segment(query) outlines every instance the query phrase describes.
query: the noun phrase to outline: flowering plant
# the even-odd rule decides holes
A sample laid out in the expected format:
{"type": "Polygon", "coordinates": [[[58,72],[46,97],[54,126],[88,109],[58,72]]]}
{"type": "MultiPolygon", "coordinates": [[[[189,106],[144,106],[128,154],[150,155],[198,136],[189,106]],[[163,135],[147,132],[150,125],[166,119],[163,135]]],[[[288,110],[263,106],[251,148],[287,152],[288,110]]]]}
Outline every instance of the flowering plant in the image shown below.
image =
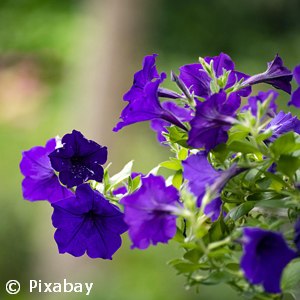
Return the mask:
{"type": "Polygon", "coordinates": [[[22,185],[24,198],[30,201],[48,200],[53,208],[52,222],[56,230],[54,237],[60,253],[68,253],[75,256],[86,254],[92,258],[111,259],[121,245],[121,234],[127,231],[132,242],[132,248],[145,249],[158,243],[168,243],[171,239],[177,242],[184,252],[182,257],[171,260],[169,264],[186,277],[187,286],[210,285],[226,283],[248,299],[280,299],[289,293],[293,298],[300,276],[300,121],[289,112],[277,111],[276,99],[279,95],[275,89],[291,94],[289,104],[300,108],[300,87],[292,92],[292,79],[300,86],[300,65],[291,72],[278,55],[269,63],[265,72],[251,76],[235,70],[235,65],[228,55],[221,52],[220,56],[200,58],[198,63],[181,66],[178,75],[172,72],[171,76],[176,92],[161,87],[167,75],[157,71],[155,62],[157,54],[146,56],[141,70],[134,75],[133,85],[123,98],[129,103],[121,113],[120,121],[113,130],[117,131],[131,124],[144,121],[150,121],[160,143],[170,148],[171,158],[161,163],[148,174],[133,173],[131,161],[117,174],[110,176],[109,166],[102,168],[107,160],[107,148],[87,139],[78,131],[74,130],[62,138],[50,139],[44,147],[38,146],[23,152],[20,168],[24,178],[22,185]],[[270,85],[272,89],[252,95],[252,86],[259,83],[270,85]],[[161,168],[169,169],[171,174],[167,179],[157,174],[161,168]]]}

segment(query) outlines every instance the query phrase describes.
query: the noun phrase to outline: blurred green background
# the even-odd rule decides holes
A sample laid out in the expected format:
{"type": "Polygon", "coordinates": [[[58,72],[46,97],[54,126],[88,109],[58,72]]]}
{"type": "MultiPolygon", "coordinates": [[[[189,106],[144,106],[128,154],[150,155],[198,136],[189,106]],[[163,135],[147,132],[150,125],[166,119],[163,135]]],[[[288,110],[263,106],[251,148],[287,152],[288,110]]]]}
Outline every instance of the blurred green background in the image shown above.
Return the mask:
{"type": "MultiPolygon", "coordinates": [[[[184,277],[178,277],[166,262],[182,254],[175,244],[152,247],[145,251],[130,250],[130,243],[125,235],[123,246],[115,255],[113,261],[92,260],[85,257],[75,259],[68,255],[59,255],[53,237],[54,230],[51,225],[52,206],[45,202],[30,203],[22,199],[19,166],[22,151],[37,145],[44,145],[47,139],[57,135],[61,136],[75,128],[109,148],[109,160],[113,162],[112,171],[118,171],[128,160],[135,159],[135,171],[147,172],[168,156],[167,150],[157,144],[154,133],[148,128],[148,124],[137,124],[116,134],[111,131],[116,122],[123,106],[122,95],[131,85],[133,73],[140,68],[143,57],[147,54],[159,53],[158,68],[169,73],[172,68],[175,72],[180,65],[197,61],[199,56],[213,56],[222,51],[228,53],[236,63],[238,70],[250,74],[265,71],[267,62],[278,52],[290,69],[300,62],[300,24],[299,20],[300,2],[296,0],[213,0],[209,1],[203,0],[93,0],[0,0],[0,213],[0,299],[80,299],[87,296],[72,294],[28,294],[28,280],[35,279],[50,282],[60,282],[65,278],[71,282],[94,282],[94,287],[89,298],[106,300],[199,299],[240,299],[227,287],[212,287],[200,288],[199,292],[184,289],[184,277]],[[8,296],[5,292],[5,282],[10,279],[20,280],[23,290],[16,296],[8,296]]],[[[283,95],[280,105],[284,110],[288,98],[283,95]]]]}

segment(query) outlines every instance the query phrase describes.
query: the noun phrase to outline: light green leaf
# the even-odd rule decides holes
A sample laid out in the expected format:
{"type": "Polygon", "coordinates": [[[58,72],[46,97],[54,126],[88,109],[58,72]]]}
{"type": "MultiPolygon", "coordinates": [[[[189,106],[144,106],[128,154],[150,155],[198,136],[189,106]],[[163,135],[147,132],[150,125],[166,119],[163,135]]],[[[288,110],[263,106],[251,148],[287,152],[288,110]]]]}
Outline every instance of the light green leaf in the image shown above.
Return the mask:
{"type": "Polygon", "coordinates": [[[120,172],[111,177],[109,181],[111,186],[113,187],[120,183],[124,180],[128,178],[131,174],[133,165],[133,161],[131,161],[127,163],[120,172]]]}
{"type": "Polygon", "coordinates": [[[281,281],[281,287],[283,291],[293,291],[295,288],[300,282],[300,258],[299,258],[291,261],[284,270],[283,273],[281,281]]]}

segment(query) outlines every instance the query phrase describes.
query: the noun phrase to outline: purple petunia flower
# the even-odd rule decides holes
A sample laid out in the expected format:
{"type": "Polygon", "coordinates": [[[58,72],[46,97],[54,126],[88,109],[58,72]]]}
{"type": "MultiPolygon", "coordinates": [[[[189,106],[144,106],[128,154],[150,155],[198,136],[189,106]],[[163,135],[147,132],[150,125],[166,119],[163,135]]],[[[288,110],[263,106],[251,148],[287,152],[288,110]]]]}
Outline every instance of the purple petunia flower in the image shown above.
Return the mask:
{"type": "MultiPolygon", "coordinates": [[[[130,102],[138,98],[143,98],[144,89],[147,84],[148,83],[153,81],[153,79],[159,79],[166,78],[166,74],[164,72],[160,74],[158,72],[155,65],[156,61],[157,53],[152,55],[145,56],[142,69],[134,74],[134,79],[133,84],[129,91],[125,93],[123,99],[130,102]]],[[[164,88],[158,87],[158,96],[167,98],[176,99],[182,96],[172,91],[168,90],[164,88]]]]}
{"type": "MultiPolygon", "coordinates": [[[[162,102],[162,107],[171,112],[179,121],[184,122],[189,122],[193,117],[193,111],[189,108],[187,108],[181,107],[172,102],[164,102],[163,104],[162,102]]],[[[155,119],[151,121],[151,128],[157,133],[157,137],[158,141],[162,143],[166,141],[165,136],[164,138],[163,133],[167,133],[167,131],[166,127],[171,126],[171,123],[164,120],[159,119],[155,119]]]]}
{"type": "Polygon", "coordinates": [[[206,150],[210,150],[219,144],[227,142],[228,136],[227,132],[235,121],[235,112],[239,107],[241,102],[240,98],[237,94],[233,93],[226,99],[226,92],[222,91],[213,95],[204,102],[200,102],[197,104],[195,117],[190,121],[191,128],[188,139],[188,144],[195,148],[200,148],[205,147],[206,150]]]}
{"type": "Polygon", "coordinates": [[[153,81],[147,83],[144,88],[142,93],[137,93],[136,98],[132,98],[132,99],[122,112],[120,117],[122,120],[115,127],[112,131],[118,131],[124,127],[134,123],[150,120],[157,119],[161,119],[177,126],[185,130],[186,130],[185,126],[170,112],[163,108],[160,103],[158,97],[158,86],[165,78],[157,79],[153,81]]]}
{"type": "MultiPolygon", "coordinates": [[[[206,98],[211,95],[211,91],[210,84],[212,79],[203,68],[201,64],[197,63],[195,64],[191,64],[180,67],[180,73],[179,77],[182,82],[186,85],[189,90],[197,96],[206,98]]],[[[213,69],[215,73],[216,78],[221,77],[225,71],[230,71],[229,76],[225,87],[222,88],[226,89],[230,88],[243,78],[246,79],[250,76],[234,70],[234,64],[230,57],[226,54],[220,52],[220,55],[213,57],[205,57],[204,59],[206,63],[210,64],[212,60],[213,65],[213,69]]],[[[247,97],[251,92],[251,87],[248,86],[236,92],[241,96],[247,97]]]]}
{"type": "Polygon", "coordinates": [[[206,215],[210,218],[212,222],[216,221],[219,217],[221,212],[222,205],[222,201],[220,197],[218,197],[212,200],[205,206],[204,211],[205,215],[206,215]]]}
{"type": "Polygon", "coordinates": [[[76,257],[81,256],[86,252],[89,257],[94,258],[112,259],[112,255],[118,250],[121,245],[121,239],[120,235],[128,229],[123,219],[123,213],[117,207],[113,205],[107,200],[98,191],[92,190],[88,184],[82,184],[76,188],[76,196],[65,199],[52,205],[54,209],[52,217],[53,226],[57,229],[54,236],[60,253],[68,253],[76,257]]]}
{"type": "Polygon", "coordinates": [[[197,206],[200,207],[202,203],[202,200],[208,188],[210,188],[212,193],[216,197],[207,204],[204,209],[204,213],[211,218],[212,221],[214,221],[219,217],[221,209],[222,202],[219,196],[220,192],[228,181],[228,180],[242,171],[242,169],[239,169],[234,166],[225,171],[216,170],[212,167],[207,158],[207,154],[203,151],[190,156],[186,160],[182,162],[183,166],[183,177],[188,181],[188,185],[191,191],[197,198],[197,206]]]}
{"type": "Polygon", "coordinates": [[[244,106],[241,110],[242,111],[244,111],[250,109],[253,116],[257,116],[257,102],[263,103],[265,101],[270,97],[271,97],[271,100],[269,106],[268,113],[272,116],[274,116],[276,114],[277,108],[275,101],[279,94],[276,91],[270,90],[266,92],[261,91],[255,96],[249,97],[248,100],[248,104],[244,106]]]}
{"type": "Polygon", "coordinates": [[[39,146],[34,147],[29,150],[23,152],[22,159],[20,163],[20,169],[22,173],[25,177],[22,182],[22,186],[23,196],[26,200],[32,201],[43,200],[47,200],[52,203],[71,196],[73,194],[69,190],[62,186],[59,181],[57,176],[51,166],[50,160],[48,154],[54,150],[56,146],[56,139],[51,139],[46,143],[45,147],[39,146]]]}
{"type": "Polygon", "coordinates": [[[286,114],[282,111],[280,111],[270,122],[266,127],[266,129],[272,129],[273,133],[271,137],[267,139],[272,142],[276,139],[281,135],[288,132],[293,131],[299,134],[300,134],[300,121],[295,115],[294,118],[290,112],[286,114]]]}
{"type": "MultiPolygon", "coordinates": [[[[298,108],[300,108],[300,87],[299,87],[292,93],[290,103],[289,101],[288,105],[293,105],[298,108]]],[[[296,66],[293,72],[293,76],[295,79],[297,84],[300,85],[300,65],[296,66]]]]}
{"type": "Polygon", "coordinates": [[[107,148],[100,145],[93,141],[86,139],[80,131],[73,130],[71,134],[66,134],[62,139],[63,146],[53,151],[49,156],[53,169],[59,172],[59,178],[62,183],[68,187],[72,187],[77,186],[89,180],[96,180],[97,182],[101,182],[103,178],[103,169],[101,165],[105,163],[107,159],[107,148]]]}
{"type": "Polygon", "coordinates": [[[294,237],[294,242],[297,248],[299,254],[300,252],[300,219],[298,219],[295,224],[294,229],[295,230],[294,237]]]}
{"type": "Polygon", "coordinates": [[[129,233],[132,243],[132,248],[147,249],[151,243],[155,245],[160,242],[162,243],[166,243],[176,234],[176,216],[172,214],[179,204],[179,198],[178,191],[172,186],[166,187],[164,178],[160,176],[148,175],[150,176],[142,178],[142,184],[140,188],[132,194],[129,195],[122,198],[120,202],[124,205],[125,215],[125,221],[129,227],[129,233]]]}
{"type": "Polygon", "coordinates": [[[269,62],[267,70],[264,72],[250,77],[242,83],[242,86],[252,85],[260,83],[266,83],[271,85],[276,88],[284,91],[290,94],[291,92],[291,82],[293,75],[291,71],[283,65],[283,62],[281,58],[277,55],[276,55],[273,61],[269,62]]]}
{"type": "Polygon", "coordinates": [[[283,270],[290,261],[296,257],[296,252],[289,247],[280,233],[264,230],[257,228],[245,228],[244,231],[243,242],[244,248],[243,255],[241,259],[241,268],[243,269],[245,276],[251,284],[262,284],[266,292],[271,293],[281,293],[280,282],[283,270]]]}
{"type": "Polygon", "coordinates": [[[207,154],[203,151],[190,156],[184,161],[182,162],[183,168],[183,177],[189,181],[188,185],[191,191],[194,195],[198,197],[197,200],[198,207],[200,207],[202,199],[206,191],[206,187],[211,186],[221,174],[221,171],[216,170],[212,167],[207,158],[207,154]]]}

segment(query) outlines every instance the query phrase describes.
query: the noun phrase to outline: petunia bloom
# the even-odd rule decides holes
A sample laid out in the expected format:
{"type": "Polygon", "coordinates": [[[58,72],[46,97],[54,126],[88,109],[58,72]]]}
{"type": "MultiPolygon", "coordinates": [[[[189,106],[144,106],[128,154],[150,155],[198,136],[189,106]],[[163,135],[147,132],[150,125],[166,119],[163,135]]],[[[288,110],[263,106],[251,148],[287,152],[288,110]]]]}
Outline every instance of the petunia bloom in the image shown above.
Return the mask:
{"type": "MultiPolygon", "coordinates": [[[[163,102],[161,106],[170,112],[181,122],[189,122],[193,117],[193,111],[189,108],[181,107],[177,105],[173,102],[163,102]]],[[[157,138],[160,143],[162,143],[166,141],[165,136],[164,138],[163,133],[167,133],[167,131],[166,127],[171,126],[171,123],[161,119],[155,119],[151,121],[151,127],[157,134],[157,138]]]]}
{"type": "Polygon", "coordinates": [[[271,137],[267,139],[272,142],[276,139],[281,135],[288,132],[293,131],[299,134],[300,134],[300,121],[296,116],[292,116],[290,112],[286,114],[282,111],[280,111],[270,122],[266,127],[266,129],[272,129],[273,133],[271,137]]]}
{"type": "Polygon", "coordinates": [[[158,94],[158,89],[160,82],[166,78],[164,77],[161,79],[159,78],[147,83],[144,88],[143,92],[136,94],[122,112],[120,117],[122,120],[115,127],[112,131],[118,131],[124,127],[134,123],[156,119],[160,119],[166,121],[179,127],[186,130],[185,126],[170,112],[163,108],[159,101],[158,94]]]}
{"type": "Polygon", "coordinates": [[[294,237],[294,242],[297,248],[299,254],[300,252],[300,219],[298,219],[295,224],[294,229],[295,230],[294,237]]]}
{"type": "MultiPolygon", "coordinates": [[[[130,102],[142,97],[144,90],[145,86],[154,79],[159,79],[166,78],[166,75],[163,71],[160,75],[156,68],[156,60],[157,54],[149,55],[144,57],[142,69],[135,73],[134,76],[133,84],[129,91],[124,94],[123,99],[130,102]]],[[[169,98],[173,99],[182,97],[180,95],[172,91],[168,90],[164,88],[158,87],[158,96],[161,97],[169,98]]]]}
{"type": "Polygon", "coordinates": [[[249,97],[248,100],[248,104],[244,106],[241,110],[242,111],[244,111],[250,109],[252,114],[252,115],[257,116],[257,104],[258,102],[262,103],[264,102],[271,97],[271,100],[269,105],[268,114],[272,116],[274,116],[275,115],[277,110],[277,106],[275,101],[279,95],[276,91],[270,90],[266,92],[261,91],[255,96],[249,97]]]}
{"type": "Polygon", "coordinates": [[[293,75],[291,71],[283,65],[283,62],[279,55],[276,55],[273,61],[272,61],[268,63],[268,67],[266,71],[262,73],[254,75],[245,80],[242,84],[242,86],[252,85],[260,83],[266,83],[271,85],[276,88],[284,91],[290,94],[291,92],[291,81],[293,77],[293,75]]]}
{"type": "Polygon", "coordinates": [[[149,175],[148,177],[143,177],[141,187],[133,193],[122,198],[120,202],[124,205],[125,221],[129,227],[129,235],[132,242],[132,248],[147,249],[151,243],[155,245],[160,242],[163,243],[167,243],[176,234],[176,216],[172,214],[179,204],[179,198],[178,191],[172,186],[166,187],[164,178],[160,176],[149,175]]]}
{"type": "Polygon", "coordinates": [[[101,165],[105,163],[107,159],[107,148],[100,145],[93,141],[86,139],[80,131],[73,130],[71,134],[66,134],[62,139],[63,146],[55,150],[49,154],[50,159],[53,169],[59,172],[59,178],[62,183],[68,187],[72,187],[77,186],[89,180],[96,180],[97,182],[101,182],[103,178],[103,169],[101,165]]]}
{"type": "Polygon", "coordinates": [[[202,204],[202,200],[209,187],[215,198],[205,205],[204,213],[211,218],[212,221],[215,221],[219,216],[221,209],[222,202],[219,196],[221,191],[230,178],[238,174],[242,170],[237,168],[233,166],[227,170],[223,171],[214,169],[209,162],[206,153],[203,151],[188,157],[186,160],[182,162],[183,166],[183,177],[188,181],[188,185],[191,191],[197,198],[197,205],[199,208],[202,204]]]}
{"type": "Polygon", "coordinates": [[[227,132],[235,121],[236,110],[239,108],[241,101],[239,96],[234,93],[230,94],[228,99],[225,92],[221,91],[221,92],[214,94],[205,101],[197,104],[195,117],[190,121],[191,129],[189,132],[188,144],[195,148],[200,148],[205,147],[206,150],[210,150],[219,144],[227,142],[228,136],[227,132]]]}
{"type": "Polygon", "coordinates": [[[68,197],[72,195],[71,191],[61,185],[57,176],[51,166],[50,160],[48,156],[56,147],[56,139],[51,139],[46,143],[45,147],[39,146],[34,147],[22,153],[22,159],[20,163],[20,169],[22,173],[25,177],[22,182],[22,190],[24,199],[31,201],[43,200],[47,200],[52,203],[68,197]]]}
{"type": "MultiPolygon", "coordinates": [[[[292,92],[290,103],[289,101],[288,105],[294,105],[295,107],[300,108],[300,88],[299,86],[293,93],[292,92]]],[[[300,65],[299,65],[295,67],[293,72],[293,76],[295,79],[296,83],[300,86],[300,65]]]]}
{"type": "MultiPolygon", "coordinates": [[[[212,94],[211,87],[211,83],[212,79],[204,69],[200,62],[195,64],[190,64],[180,67],[180,73],[179,77],[182,82],[186,85],[189,90],[197,96],[206,98],[212,94]]],[[[228,89],[232,87],[239,81],[242,79],[246,80],[249,76],[240,72],[235,71],[234,68],[235,68],[234,63],[228,55],[220,52],[220,55],[213,57],[205,57],[204,61],[209,64],[212,62],[213,70],[217,79],[224,75],[224,71],[230,72],[226,84],[223,88],[228,89]]],[[[251,92],[251,87],[247,86],[236,92],[241,96],[248,96],[251,92]]]]}
{"type": "Polygon", "coordinates": [[[86,252],[89,257],[94,258],[112,259],[112,255],[118,250],[121,245],[121,239],[120,235],[128,229],[123,219],[123,214],[118,207],[114,206],[97,191],[91,189],[90,185],[86,184],[82,184],[76,188],[76,196],[65,199],[52,205],[54,209],[52,217],[53,226],[57,229],[54,236],[60,253],[68,253],[76,257],[81,256],[86,252]]]}
{"type": "Polygon", "coordinates": [[[243,238],[243,255],[241,259],[241,267],[244,272],[245,276],[251,284],[262,284],[266,292],[271,293],[281,293],[280,283],[283,270],[290,261],[296,257],[296,252],[288,246],[282,235],[280,233],[259,229],[261,228],[245,228],[243,238]]]}

